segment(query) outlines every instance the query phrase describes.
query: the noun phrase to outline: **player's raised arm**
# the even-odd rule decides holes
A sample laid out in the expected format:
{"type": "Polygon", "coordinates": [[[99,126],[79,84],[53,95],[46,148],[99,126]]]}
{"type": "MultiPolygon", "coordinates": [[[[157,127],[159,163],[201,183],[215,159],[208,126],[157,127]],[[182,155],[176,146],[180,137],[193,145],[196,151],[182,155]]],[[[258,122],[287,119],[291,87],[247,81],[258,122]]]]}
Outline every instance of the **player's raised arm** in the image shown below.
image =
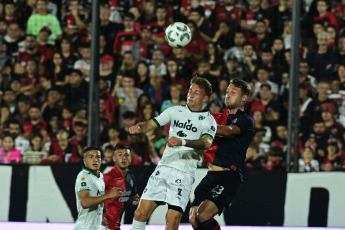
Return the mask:
{"type": "Polygon", "coordinates": [[[240,135],[241,134],[241,130],[240,129],[237,125],[232,124],[230,125],[218,125],[217,128],[216,135],[227,137],[236,135],[240,135]]]}
{"type": "Polygon", "coordinates": [[[91,194],[89,190],[84,191],[80,191],[78,194],[81,204],[84,209],[90,208],[104,202],[104,201],[118,197],[123,195],[123,193],[121,190],[121,188],[113,187],[108,193],[101,196],[95,197],[97,196],[91,196],[91,194]]]}
{"type": "Polygon", "coordinates": [[[182,139],[175,137],[170,137],[167,141],[169,147],[178,146],[184,146],[202,150],[206,150],[206,149],[210,148],[211,145],[213,140],[210,136],[204,136],[201,138],[196,140],[182,139]]]}
{"type": "Polygon", "coordinates": [[[157,127],[153,120],[149,120],[149,121],[137,123],[136,125],[132,126],[129,128],[129,132],[130,134],[145,133],[153,129],[157,128],[157,127]]]}

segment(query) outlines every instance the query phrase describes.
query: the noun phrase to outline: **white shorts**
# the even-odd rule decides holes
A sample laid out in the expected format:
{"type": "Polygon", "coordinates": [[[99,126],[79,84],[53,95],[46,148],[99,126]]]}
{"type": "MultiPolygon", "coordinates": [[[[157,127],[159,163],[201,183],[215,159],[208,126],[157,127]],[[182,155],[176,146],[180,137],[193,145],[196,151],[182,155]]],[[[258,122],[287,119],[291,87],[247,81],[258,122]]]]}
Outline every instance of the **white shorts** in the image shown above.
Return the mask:
{"type": "Polygon", "coordinates": [[[190,198],[190,194],[192,190],[192,186],[195,180],[194,176],[180,171],[176,169],[164,166],[157,166],[155,170],[150,177],[146,187],[143,192],[141,199],[148,200],[157,201],[161,201],[171,205],[181,207],[184,212],[190,198]]]}

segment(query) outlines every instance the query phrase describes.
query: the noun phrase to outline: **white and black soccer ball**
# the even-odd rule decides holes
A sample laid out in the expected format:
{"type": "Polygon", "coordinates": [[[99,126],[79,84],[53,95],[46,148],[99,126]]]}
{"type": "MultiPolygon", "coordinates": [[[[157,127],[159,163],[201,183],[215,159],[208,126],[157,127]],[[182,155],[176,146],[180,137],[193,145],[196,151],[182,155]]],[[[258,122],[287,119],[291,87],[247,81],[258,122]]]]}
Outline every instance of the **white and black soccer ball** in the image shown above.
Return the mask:
{"type": "Polygon", "coordinates": [[[181,22],[174,22],[167,27],[165,31],[165,39],[168,44],[169,45],[174,48],[179,48],[184,47],[187,45],[188,45],[192,38],[192,35],[190,30],[188,26],[185,24],[181,22]]]}

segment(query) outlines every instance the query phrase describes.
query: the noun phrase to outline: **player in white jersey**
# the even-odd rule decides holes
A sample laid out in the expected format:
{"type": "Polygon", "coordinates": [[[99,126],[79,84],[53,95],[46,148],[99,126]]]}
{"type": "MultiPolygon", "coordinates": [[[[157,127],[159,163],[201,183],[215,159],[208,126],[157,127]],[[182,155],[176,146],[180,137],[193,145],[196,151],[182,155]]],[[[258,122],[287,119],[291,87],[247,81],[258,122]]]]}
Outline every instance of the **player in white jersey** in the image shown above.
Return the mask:
{"type": "Polygon", "coordinates": [[[145,133],[156,128],[170,123],[169,138],[161,160],[151,176],[143,193],[138,207],[135,214],[131,230],[145,229],[146,222],[158,205],[168,203],[168,211],[166,215],[166,229],[178,229],[181,217],[188,203],[190,194],[194,180],[197,164],[202,158],[204,151],[210,147],[215,134],[217,125],[213,117],[207,110],[203,110],[204,103],[207,102],[212,92],[212,86],[205,78],[195,77],[191,81],[191,85],[188,94],[187,101],[187,105],[171,107],[158,116],[149,121],[139,123],[129,128],[130,134],[141,133],[145,133]]]}
{"type": "Polygon", "coordinates": [[[120,188],[115,187],[110,190],[108,194],[104,194],[105,186],[103,178],[103,174],[99,171],[101,164],[101,152],[99,148],[93,147],[87,147],[83,152],[84,158],[84,162],[85,166],[82,171],[78,174],[75,185],[75,190],[77,203],[78,217],[74,229],[77,230],[97,230],[101,229],[102,220],[103,212],[103,202],[107,200],[115,198],[124,195],[120,188]]]}

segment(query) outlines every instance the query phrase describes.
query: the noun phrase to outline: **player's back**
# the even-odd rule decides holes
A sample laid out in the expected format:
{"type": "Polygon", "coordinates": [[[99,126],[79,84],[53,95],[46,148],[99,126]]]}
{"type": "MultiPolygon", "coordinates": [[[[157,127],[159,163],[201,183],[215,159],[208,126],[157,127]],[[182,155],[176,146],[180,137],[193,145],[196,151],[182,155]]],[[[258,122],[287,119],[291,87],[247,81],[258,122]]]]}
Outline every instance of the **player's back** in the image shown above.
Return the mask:
{"type": "MultiPolygon", "coordinates": [[[[173,106],[162,113],[162,114],[153,120],[159,124],[157,125],[163,125],[168,120],[170,120],[169,138],[173,136],[178,138],[192,140],[196,140],[201,138],[206,135],[213,139],[215,134],[217,125],[213,117],[208,110],[203,110],[199,112],[191,111],[187,105],[173,106]]],[[[204,150],[196,149],[184,146],[169,147],[168,144],[158,165],[162,165],[178,169],[179,170],[194,175],[199,161],[201,161],[204,150]]]]}
{"type": "Polygon", "coordinates": [[[75,186],[76,200],[78,213],[78,217],[74,228],[75,230],[84,229],[97,230],[101,228],[102,217],[104,204],[103,203],[93,207],[85,209],[82,207],[81,202],[79,198],[78,193],[84,191],[90,191],[90,196],[100,196],[104,194],[105,188],[103,177],[103,175],[100,171],[100,176],[98,177],[93,173],[87,169],[84,168],[78,175],[76,181],[75,186]]]}

